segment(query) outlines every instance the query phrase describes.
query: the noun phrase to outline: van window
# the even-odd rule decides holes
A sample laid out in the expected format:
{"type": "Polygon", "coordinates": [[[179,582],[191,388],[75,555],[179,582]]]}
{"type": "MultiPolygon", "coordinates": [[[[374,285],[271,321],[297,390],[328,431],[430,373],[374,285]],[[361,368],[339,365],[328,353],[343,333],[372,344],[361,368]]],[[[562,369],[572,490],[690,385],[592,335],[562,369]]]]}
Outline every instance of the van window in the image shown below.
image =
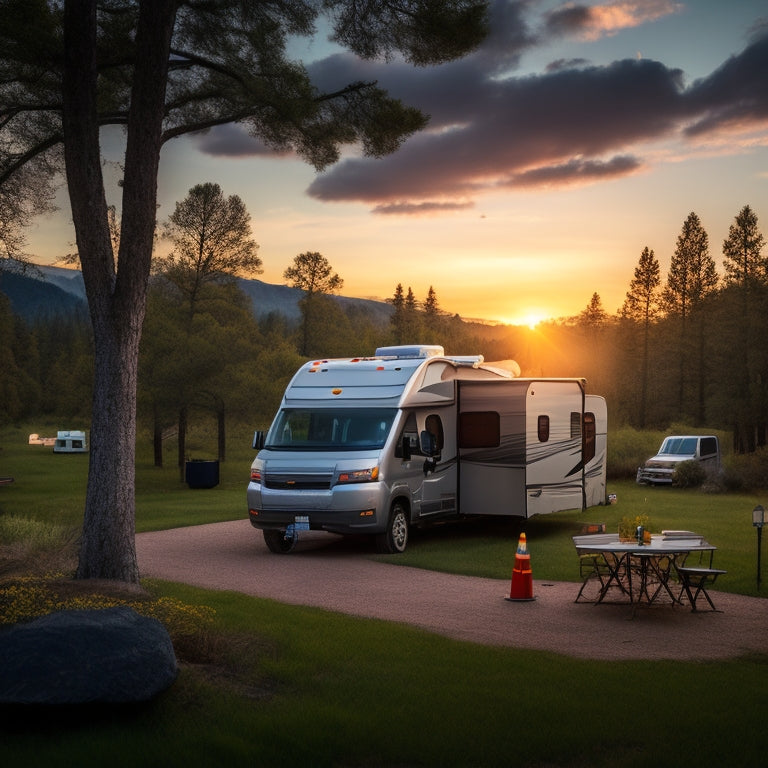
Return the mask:
{"type": "Polygon", "coordinates": [[[546,442],[549,440],[550,428],[550,420],[548,415],[539,415],[538,418],[537,428],[538,432],[538,438],[539,442],[546,442]]]}
{"type": "Polygon", "coordinates": [[[596,451],[596,422],[594,413],[586,412],[584,416],[583,441],[582,443],[583,463],[585,464],[594,459],[596,451]]]}
{"type": "Polygon", "coordinates": [[[705,457],[717,453],[717,439],[714,437],[703,437],[700,442],[700,456],[705,457]]]}
{"type": "Polygon", "coordinates": [[[500,443],[500,418],[497,412],[484,411],[486,412],[464,412],[459,415],[458,441],[460,448],[475,448],[498,447],[500,443]]]}

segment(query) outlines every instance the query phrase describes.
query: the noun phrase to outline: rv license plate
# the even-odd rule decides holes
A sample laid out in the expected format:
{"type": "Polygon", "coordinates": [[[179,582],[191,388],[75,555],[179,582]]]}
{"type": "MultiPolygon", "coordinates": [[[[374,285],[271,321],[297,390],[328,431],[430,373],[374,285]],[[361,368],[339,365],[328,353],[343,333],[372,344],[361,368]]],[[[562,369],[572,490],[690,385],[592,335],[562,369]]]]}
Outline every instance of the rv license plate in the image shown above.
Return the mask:
{"type": "Polygon", "coordinates": [[[310,530],[309,520],[309,516],[295,516],[294,529],[296,531],[302,530],[306,531],[310,530]]]}

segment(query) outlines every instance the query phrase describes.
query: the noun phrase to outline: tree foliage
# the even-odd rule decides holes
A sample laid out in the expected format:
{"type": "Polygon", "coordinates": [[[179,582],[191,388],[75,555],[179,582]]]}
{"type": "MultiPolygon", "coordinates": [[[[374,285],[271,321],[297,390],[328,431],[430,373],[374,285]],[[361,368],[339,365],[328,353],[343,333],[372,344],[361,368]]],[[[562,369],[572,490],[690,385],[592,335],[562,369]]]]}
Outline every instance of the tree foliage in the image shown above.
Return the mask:
{"type": "MultiPolygon", "coordinates": [[[[336,308],[324,301],[324,297],[337,291],[343,286],[343,279],[336,273],[328,260],[318,252],[307,252],[295,256],[292,265],[285,270],[283,277],[290,285],[303,291],[304,295],[300,303],[302,317],[300,355],[311,356],[315,346],[311,337],[312,331],[322,325],[328,325],[322,319],[336,308]]],[[[313,354],[323,354],[319,349],[313,354]]],[[[326,334],[320,333],[321,339],[326,334]]]]}
{"type": "Polygon", "coordinates": [[[764,256],[762,250],[765,244],[765,239],[759,229],[757,216],[748,204],[741,209],[730,228],[728,236],[723,243],[725,278],[726,285],[735,285],[745,287],[756,284],[766,284],[768,280],[768,255],[764,256]]]}
{"type": "Polygon", "coordinates": [[[215,0],[197,3],[174,0],[64,0],[63,5],[42,0],[8,0],[0,8],[0,185],[24,185],[25,173],[42,185],[64,170],[92,325],[95,353],[90,463],[78,576],[138,581],[134,536],[134,484],[137,367],[155,230],[158,167],[162,145],[177,136],[238,121],[270,147],[292,149],[319,169],[337,160],[342,146],[356,144],[368,155],[379,156],[395,150],[404,138],[425,125],[426,118],[370,82],[340,83],[328,92],[317,89],[304,66],[287,55],[288,38],[312,35],[320,13],[327,13],[335,40],[364,58],[400,55],[418,65],[450,60],[471,50],[486,32],[485,5],[471,0],[440,2],[409,0],[395,4],[301,1],[270,3],[215,0]],[[119,247],[115,254],[110,233],[108,196],[101,165],[100,131],[111,124],[125,130],[119,247]]]}
{"type": "Polygon", "coordinates": [[[164,225],[164,236],[173,242],[173,250],[166,257],[156,260],[156,270],[175,285],[188,299],[191,319],[206,285],[261,272],[261,260],[257,254],[258,247],[253,239],[250,224],[250,216],[241,198],[236,195],[225,197],[220,186],[214,183],[203,183],[191,188],[186,198],[176,204],[174,211],[164,225]]]}
{"type": "MultiPolygon", "coordinates": [[[[164,426],[172,425],[180,405],[185,404],[195,419],[210,418],[223,405],[228,418],[266,429],[288,381],[303,360],[296,347],[290,319],[274,314],[253,320],[251,306],[228,285],[212,284],[186,346],[186,301],[170,282],[154,279],[150,295],[140,374],[140,401],[144,424],[151,428],[153,408],[161,412],[164,426]]],[[[648,349],[644,350],[644,311],[634,319],[623,309],[616,318],[606,312],[596,336],[575,319],[540,323],[536,328],[482,325],[446,315],[441,318],[441,335],[433,342],[443,345],[449,354],[482,353],[488,361],[515,359],[526,376],[585,376],[588,390],[607,396],[612,427],[627,425],[658,429],[692,426],[700,390],[693,380],[686,390],[690,411],[677,406],[678,381],[675,375],[680,354],[679,317],[658,312],[650,320],[648,349]],[[640,394],[647,373],[645,406],[640,394]]],[[[749,286],[749,314],[743,315],[745,286],[723,284],[690,319],[695,330],[701,313],[708,317],[707,333],[687,350],[689,363],[696,363],[695,350],[707,360],[701,428],[732,430],[735,450],[748,453],[765,446],[768,417],[768,349],[762,340],[768,336],[768,284],[749,286]]],[[[39,320],[30,325],[4,311],[0,296],[0,391],[7,395],[0,403],[2,418],[26,418],[47,415],[87,418],[92,348],[87,326],[77,317],[39,320]]],[[[387,321],[378,325],[369,316],[322,296],[325,306],[313,328],[319,355],[341,357],[372,353],[377,347],[392,343],[393,328],[387,321]]],[[[644,248],[627,291],[647,295],[657,280],[654,251],[644,248]]],[[[394,317],[398,301],[405,307],[407,293],[399,283],[392,300],[394,317]]],[[[422,320],[425,316],[411,289],[409,303],[422,320]]],[[[408,337],[403,343],[424,342],[425,335],[408,337]]]]}

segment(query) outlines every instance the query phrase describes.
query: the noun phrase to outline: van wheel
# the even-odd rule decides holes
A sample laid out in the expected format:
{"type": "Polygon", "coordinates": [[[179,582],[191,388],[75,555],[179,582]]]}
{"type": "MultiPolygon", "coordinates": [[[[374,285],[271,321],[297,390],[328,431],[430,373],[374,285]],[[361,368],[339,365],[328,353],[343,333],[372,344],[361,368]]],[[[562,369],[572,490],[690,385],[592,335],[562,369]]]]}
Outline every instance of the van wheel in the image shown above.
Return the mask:
{"type": "Polygon", "coordinates": [[[292,551],[296,544],[298,537],[295,532],[290,534],[285,531],[277,529],[264,529],[262,532],[266,544],[268,548],[272,553],[281,554],[286,554],[292,551]]]}
{"type": "Polygon", "coordinates": [[[398,554],[404,552],[407,546],[409,530],[409,524],[408,515],[405,506],[400,502],[395,502],[392,507],[389,518],[386,531],[376,536],[376,548],[379,553],[386,554],[398,554]]]}

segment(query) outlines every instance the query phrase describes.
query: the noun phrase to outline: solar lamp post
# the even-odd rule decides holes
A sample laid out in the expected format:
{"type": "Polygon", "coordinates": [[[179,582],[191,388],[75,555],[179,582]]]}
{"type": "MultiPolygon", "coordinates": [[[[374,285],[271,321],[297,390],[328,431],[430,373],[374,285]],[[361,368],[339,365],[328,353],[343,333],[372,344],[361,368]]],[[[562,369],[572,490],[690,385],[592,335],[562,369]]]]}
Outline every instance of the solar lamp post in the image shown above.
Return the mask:
{"type": "Polygon", "coordinates": [[[764,507],[761,505],[756,505],[752,512],[752,522],[757,531],[757,589],[760,590],[761,572],[761,543],[762,529],[766,522],[766,515],[764,507]]]}

